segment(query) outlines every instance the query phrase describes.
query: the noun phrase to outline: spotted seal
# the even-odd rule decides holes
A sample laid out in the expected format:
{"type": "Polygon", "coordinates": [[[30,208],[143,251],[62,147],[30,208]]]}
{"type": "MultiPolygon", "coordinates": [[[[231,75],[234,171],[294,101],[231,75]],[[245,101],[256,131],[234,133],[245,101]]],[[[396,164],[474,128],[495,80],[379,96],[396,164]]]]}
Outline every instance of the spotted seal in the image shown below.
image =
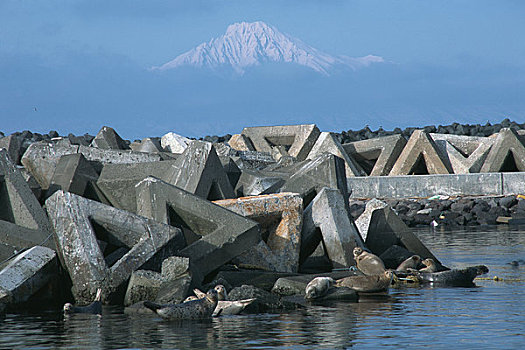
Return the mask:
{"type": "Polygon", "coordinates": [[[366,275],[379,275],[385,273],[386,269],[382,260],[376,255],[365,251],[360,247],[355,247],[353,251],[354,259],[356,262],[357,268],[366,275]]]}
{"type": "Polygon", "coordinates": [[[316,277],[308,283],[305,289],[305,299],[316,299],[326,295],[329,289],[333,286],[335,282],[333,278],[329,277],[316,277]]]}
{"type": "MultiPolygon", "coordinates": [[[[218,297],[218,302],[212,316],[216,317],[220,315],[236,315],[240,313],[256,299],[254,298],[240,300],[230,301],[226,300],[227,298],[227,293],[226,288],[222,285],[216,285],[213,289],[217,291],[218,297]]],[[[194,289],[194,292],[197,297],[195,298],[201,298],[205,296],[205,293],[204,293],[198,289],[194,289]]]]}
{"type": "Polygon", "coordinates": [[[427,267],[419,269],[419,272],[428,273],[432,273],[437,271],[437,266],[435,262],[432,258],[429,258],[425,259],[421,262],[427,267]]]}
{"type": "Polygon", "coordinates": [[[393,272],[389,270],[385,270],[383,273],[376,275],[352,276],[347,277],[339,279],[335,282],[335,287],[345,287],[350,288],[358,292],[364,292],[368,293],[385,291],[390,286],[393,276],[393,272]]]}
{"type": "Polygon", "coordinates": [[[102,313],[102,307],[101,296],[102,292],[100,288],[97,291],[94,301],[90,304],[86,306],[75,306],[70,303],[65,303],[63,307],[64,313],[68,314],[77,313],[100,314],[102,313]]]}
{"type": "Polygon", "coordinates": [[[412,256],[403,261],[396,269],[396,271],[401,272],[406,272],[410,270],[408,269],[417,269],[417,267],[421,261],[421,259],[419,255],[412,255],[412,256]]]}
{"type": "Polygon", "coordinates": [[[161,317],[167,320],[179,320],[202,319],[211,318],[212,315],[218,302],[217,290],[212,289],[207,292],[205,297],[200,299],[184,302],[180,304],[175,304],[161,305],[148,301],[144,301],[144,306],[149,309],[157,313],[161,317]]]}

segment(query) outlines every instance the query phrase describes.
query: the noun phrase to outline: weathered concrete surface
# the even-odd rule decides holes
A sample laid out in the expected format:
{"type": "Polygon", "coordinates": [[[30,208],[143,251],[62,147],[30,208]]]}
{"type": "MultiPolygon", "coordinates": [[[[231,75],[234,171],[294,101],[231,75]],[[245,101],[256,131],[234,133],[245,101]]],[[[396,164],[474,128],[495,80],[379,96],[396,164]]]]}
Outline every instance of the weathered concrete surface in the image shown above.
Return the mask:
{"type": "Polygon", "coordinates": [[[242,173],[240,169],[231,157],[227,156],[220,156],[219,158],[230,183],[233,189],[234,188],[235,189],[238,182],[242,173]]]}
{"type": "Polygon", "coordinates": [[[20,172],[9,158],[6,149],[0,149],[0,220],[7,221],[23,227],[42,231],[48,233],[52,232],[48,219],[38,201],[20,172]]]}
{"type": "Polygon", "coordinates": [[[233,189],[213,146],[210,142],[192,141],[188,146],[181,157],[176,160],[175,167],[179,170],[161,178],[164,180],[178,187],[205,199],[212,200],[231,198],[235,197],[233,189]]]}
{"type": "Polygon", "coordinates": [[[137,212],[156,221],[180,227],[202,237],[181,250],[177,255],[190,258],[190,267],[193,278],[199,283],[207,274],[221,266],[259,242],[261,238],[259,225],[255,222],[163,181],[152,177],[148,177],[136,186],[137,194],[137,212]]]}
{"type": "Polygon", "coordinates": [[[102,149],[124,150],[129,149],[128,145],[118,134],[112,127],[103,126],[92,141],[90,146],[102,149]]]}
{"type": "Polygon", "coordinates": [[[117,289],[127,281],[133,271],[139,268],[148,269],[154,269],[159,266],[164,258],[173,254],[185,247],[185,241],[182,232],[177,228],[93,201],[81,197],[67,192],[57,191],[46,202],[47,211],[55,229],[55,235],[61,259],[71,278],[73,285],[72,291],[77,303],[90,303],[94,298],[97,288],[101,288],[103,300],[107,302],[112,300],[117,289]],[[105,257],[99,246],[97,239],[103,240],[116,249],[122,247],[127,248],[128,252],[112,266],[106,266],[105,257]]]}
{"type": "Polygon", "coordinates": [[[132,271],[124,299],[124,306],[129,306],[143,300],[155,300],[156,298],[162,282],[161,274],[155,271],[143,270],[132,271]]]}
{"type": "Polygon", "coordinates": [[[5,305],[17,303],[22,303],[26,301],[49,282],[54,277],[58,274],[58,262],[55,251],[46,247],[36,246],[25,251],[12,260],[7,266],[0,271],[0,303],[5,305]]]}
{"type": "Polygon", "coordinates": [[[21,154],[21,146],[22,146],[19,138],[14,135],[11,135],[0,138],[0,149],[2,148],[6,149],[9,157],[13,164],[18,164],[20,160],[21,154]]]}
{"type": "Polygon", "coordinates": [[[451,196],[460,195],[489,195],[494,196],[503,194],[502,173],[487,173],[481,174],[476,174],[425,175],[411,176],[398,176],[378,177],[376,176],[347,178],[348,186],[352,191],[351,198],[398,198],[421,197],[429,197],[438,194],[442,194],[451,196]]]}
{"type": "Polygon", "coordinates": [[[450,162],[452,169],[455,174],[460,174],[475,173],[479,172],[492,146],[494,138],[465,136],[443,134],[437,134],[431,133],[430,135],[440,150],[450,162]]]}
{"type": "Polygon", "coordinates": [[[271,154],[266,152],[248,151],[237,151],[235,156],[231,156],[231,157],[241,170],[250,169],[261,169],[276,163],[271,154]]]}
{"type": "Polygon", "coordinates": [[[405,139],[402,135],[392,135],[390,136],[380,137],[371,139],[353,142],[342,145],[343,149],[358,162],[368,175],[373,176],[385,176],[389,174],[402,151],[407,143],[405,139]]]}
{"type": "Polygon", "coordinates": [[[365,235],[366,235],[365,245],[375,254],[379,256],[389,248],[394,245],[402,246],[411,252],[420,256],[421,259],[432,258],[438,266],[442,265],[439,261],[426,247],[409,228],[397,215],[389,206],[383,208],[377,209],[371,212],[367,212],[363,220],[369,218],[368,231],[365,235]]]}
{"type": "Polygon", "coordinates": [[[345,200],[339,190],[330,188],[323,188],[306,209],[304,213],[304,222],[302,234],[301,262],[305,260],[316,248],[322,238],[326,252],[334,268],[343,268],[355,265],[352,251],[356,246],[363,247],[363,243],[358,233],[354,224],[350,219],[345,204],[345,200]],[[319,230],[321,234],[320,238],[318,234],[319,230]]]}
{"type": "Polygon", "coordinates": [[[512,172],[516,171],[525,172],[525,143],[522,136],[518,135],[516,131],[508,128],[505,128],[500,130],[495,139],[491,149],[486,158],[480,172],[504,172],[508,171],[512,172]]]}
{"type": "Polygon", "coordinates": [[[44,246],[51,249],[56,250],[56,245],[52,233],[28,228],[6,221],[0,220],[0,247],[0,261],[3,261],[15,255],[24,249],[30,248],[37,245],[44,246]]]}
{"type": "Polygon", "coordinates": [[[275,193],[279,191],[279,190],[285,182],[285,180],[278,176],[270,176],[255,170],[244,170],[241,174],[235,188],[235,192],[237,196],[255,196],[259,195],[275,193]]]}
{"type": "Polygon", "coordinates": [[[323,153],[329,153],[334,155],[343,159],[345,163],[345,171],[347,177],[356,176],[365,176],[366,174],[362,168],[350,154],[346,152],[341,144],[335,137],[333,133],[327,132],[322,132],[313,146],[308,155],[306,159],[312,159],[319,155],[323,153]]]}
{"type": "Polygon", "coordinates": [[[447,159],[443,155],[428,133],[421,130],[415,130],[408,141],[389,174],[390,175],[447,174],[452,173],[452,168],[447,159]]]}
{"type": "Polygon", "coordinates": [[[169,303],[174,304],[182,302],[190,293],[192,282],[192,276],[190,268],[190,259],[185,257],[174,256],[163,260],[161,273],[162,282],[156,297],[156,302],[165,304],[169,303]]]}
{"type": "Polygon", "coordinates": [[[169,132],[161,137],[161,141],[160,142],[161,146],[164,150],[172,153],[181,154],[184,152],[191,140],[187,138],[172,132],[169,132]]]}
{"type": "Polygon", "coordinates": [[[303,212],[302,199],[298,194],[290,193],[280,193],[278,194],[264,195],[216,201],[214,203],[238,214],[252,219],[261,225],[261,235],[269,248],[273,257],[268,257],[265,261],[254,261],[253,257],[263,256],[268,253],[265,251],[261,251],[261,243],[238,256],[236,259],[242,263],[251,264],[268,269],[270,267],[264,262],[268,260],[278,264],[271,270],[281,272],[297,272],[299,264],[299,257],[301,242],[302,216],[303,212]]]}
{"type": "Polygon", "coordinates": [[[61,156],[69,154],[82,153],[88,161],[99,162],[103,164],[110,163],[117,164],[134,163],[158,161],[161,159],[159,155],[125,150],[107,150],[84,146],[73,145],[65,139],[58,142],[37,142],[30,145],[22,157],[21,162],[29,172],[30,171],[41,186],[43,190],[47,190],[59,160],[61,156]]]}
{"type": "Polygon", "coordinates": [[[145,138],[138,142],[134,142],[130,144],[130,146],[131,150],[136,152],[155,153],[162,152],[163,150],[159,139],[157,138],[145,138]]]}
{"type": "Polygon", "coordinates": [[[310,202],[324,187],[335,188],[339,190],[345,199],[345,206],[348,206],[347,200],[348,196],[348,187],[345,172],[344,163],[342,159],[331,154],[325,153],[313,159],[304,162],[286,182],[281,189],[281,192],[290,192],[299,193],[303,199],[304,206],[307,206],[310,202]]]}
{"type": "Polygon", "coordinates": [[[367,202],[364,212],[355,220],[355,224],[360,235],[363,241],[366,241],[369,227],[370,223],[370,219],[374,211],[378,209],[382,209],[389,206],[386,202],[376,199],[378,198],[374,198],[367,202]]]}
{"type": "Polygon", "coordinates": [[[234,134],[227,143],[234,149],[240,151],[255,151],[255,149],[248,137],[242,134],[234,134]]]}
{"type": "Polygon", "coordinates": [[[58,190],[66,191],[77,194],[81,196],[85,196],[85,192],[89,182],[98,180],[99,175],[92,166],[80,152],[76,154],[71,154],[60,157],[56,167],[47,192],[46,195],[48,197],[58,190]]]}
{"type": "Polygon", "coordinates": [[[250,127],[244,128],[241,134],[247,136],[257,151],[273,153],[275,148],[280,148],[279,155],[287,154],[303,161],[307,156],[320,134],[319,129],[312,123],[307,125],[270,126],[266,127],[250,127]]]}

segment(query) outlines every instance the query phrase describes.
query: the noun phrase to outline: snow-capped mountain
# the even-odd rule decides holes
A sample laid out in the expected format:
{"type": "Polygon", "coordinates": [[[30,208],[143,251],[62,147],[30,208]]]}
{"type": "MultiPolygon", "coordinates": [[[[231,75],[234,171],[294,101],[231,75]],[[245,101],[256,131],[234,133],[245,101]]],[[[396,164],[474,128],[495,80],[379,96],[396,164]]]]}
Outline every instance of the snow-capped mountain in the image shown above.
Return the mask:
{"type": "Polygon", "coordinates": [[[159,67],[152,67],[158,70],[167,70],[180,67],[193,67],[214,69],[225,66],[233,68],[238,74],[243,74],[248,67],[260,65],[266,62],[292,63],[304,66],[325,75],[329,75],[337,67],[348,67],[354,70],[375,63],[384,61],[382,57],[370,55],[363,57],[354,58],[345,56],[333,56],[316,49],[295,38],[280,32],[276,28],[260,21],[249,23],[243,22],[230,25],[224,35],[201,44],[193,49],[182,54],[159,67]]]}

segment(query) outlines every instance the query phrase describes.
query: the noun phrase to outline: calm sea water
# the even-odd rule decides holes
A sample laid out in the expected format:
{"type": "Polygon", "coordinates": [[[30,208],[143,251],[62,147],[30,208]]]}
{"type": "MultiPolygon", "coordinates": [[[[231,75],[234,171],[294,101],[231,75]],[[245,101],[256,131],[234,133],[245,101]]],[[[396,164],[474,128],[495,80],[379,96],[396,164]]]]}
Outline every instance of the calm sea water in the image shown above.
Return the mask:
{"type": "Polygon", "coordinates": [[[499,276],[503,281],[476,280],[476,288],[442,288],[418,287],[391,289],[386,296],[362,299],[357,303],[339,303],[328,305],[318,305],[287,313],[229,316],[220,317],[207,322],[169,323],[154,317],[124,315],[122,308],[106,307],[102,316],[90,315],[73,315],[65,317],[58,310],[28,314],[8,314],[0,323],[0,348],[19,349],[57,349],[174,348],[182,349],[191,348],[261,349],[270,348],[305,349],[331,348],[387,348],[396,349],[428,347],[434,349],[525,349],[525,256],[525,229],[492,229],[446,232],[426,230],[416,231],[419,237],[446,266],[458,268],[485,263],[490,269],[488,277],[499,276]],[[509,265],[512,260],[521,261],[519,266],[509,265]]]}

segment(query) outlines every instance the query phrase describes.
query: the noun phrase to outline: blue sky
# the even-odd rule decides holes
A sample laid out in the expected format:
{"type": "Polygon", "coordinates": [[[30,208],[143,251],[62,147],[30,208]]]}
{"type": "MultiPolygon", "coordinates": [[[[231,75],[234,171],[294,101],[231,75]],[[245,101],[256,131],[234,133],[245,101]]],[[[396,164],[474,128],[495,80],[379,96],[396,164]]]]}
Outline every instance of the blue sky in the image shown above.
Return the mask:
{"type": "Polygon", "coordinates": [[[171,1],[149,0],[107,1],[21,1],[1,0],[0,5],[0,130],[7,134],[27,129],[42,133],[55,130],[62,134],[96,134],[103,125],[113,126],[123,137],[130,139],[162,135],[170,130],[188,136],[199,136],[240,132],[244,126],[278,124],[317,123],[322,130],[337,131],[381,126],[385,128],[446,124],[456,121],[462,123],[496,123],[507,117],[520,122],[525,122],[525,4],[521,1],[289,1],[171,1]],[[294,72],[283,75],[257,74],[229,81],[203,76],[196,77],[154,74],[147,68],[160,65],[203,42],[223,34],[228,25],[236,21],[264,21],[318,49],[334,55],[360,56],[375,54],[389,61],[385,65],[338,78],[325,78],[294,72]]]}

